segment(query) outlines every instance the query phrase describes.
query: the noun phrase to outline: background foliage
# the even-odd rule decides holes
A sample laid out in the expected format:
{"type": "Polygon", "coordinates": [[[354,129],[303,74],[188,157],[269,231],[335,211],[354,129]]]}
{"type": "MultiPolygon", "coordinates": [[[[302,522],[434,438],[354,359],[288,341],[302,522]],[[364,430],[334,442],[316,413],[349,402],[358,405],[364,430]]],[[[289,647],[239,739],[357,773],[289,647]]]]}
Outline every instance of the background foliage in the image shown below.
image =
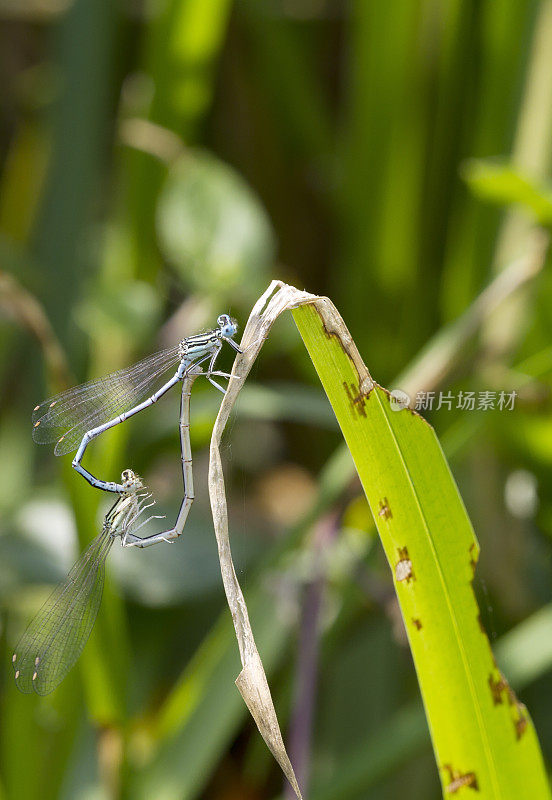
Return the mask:
{"type": "MultiPolygon", "coordinates": [[[[0,599],[1,603],[0,798],[275,798],[283,782],[232,684],[240,665],[222,593],[205,483],[209,432],[218,399],[211,387],[195,384],[192,406],[197,498],[184,537],[174,546],[141,552],[114,550],[100,619],[77,669],[49,698],[23,697],[14,688],[10,660],[14,641],[49,589],[96,530],[107,503],[71,471],[70,462],[32,444],[29,421],[33,404],[67,384],[104,374],[203,327],[228,310],[243,324],[252,302],[274,276],[333,298],[376,380],[394,387],[424,347],[432,348],[503,267],[534,252],[534,226],[546,229],[552,219],[549,174],[552,101],[552,2],[531,0],[377,2],[373,0],[168,0],[144,3],[76,0],[0,0],[0,181],[0,404],[0,599]]],[[[291,319],[278,323],[242,396],[226,449],[233,541],[254,627],[294,763],[313,800],[396,798],[406,785],[412,798],[437,798],[440,789],[417,685],[385,560],[331,413],[291,319]]],[[[503,670],[530,710],[547,759],[552,757],[551,455],[550,272],[546,258],[536,279],[477,325],[470,339],[451,351],[436,391],[518,391],[515,411],[429,410],[465,500],[482,548],[477,577],[484,619],[503,670]]],[[[86,455],[92,471],[115,477],[127,465],[143,474],[170,521],[176,514],[180,491],[176,394],[96,443],[86,455]]]]}

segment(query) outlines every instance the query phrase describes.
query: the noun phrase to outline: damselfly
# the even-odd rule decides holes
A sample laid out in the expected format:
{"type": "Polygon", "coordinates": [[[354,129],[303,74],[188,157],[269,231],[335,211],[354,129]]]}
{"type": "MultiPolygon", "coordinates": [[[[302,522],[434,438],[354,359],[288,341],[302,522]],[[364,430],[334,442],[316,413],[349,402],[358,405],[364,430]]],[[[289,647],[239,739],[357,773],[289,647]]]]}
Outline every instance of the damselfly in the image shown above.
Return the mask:
{"type": "Polygon", "coordinates": [[[224,341],[229,344],[238,352],[242,352],[233,339],[237,331],[237,323],[224,313],[217,320],[218,328],[183,339],[177,346],[159,352],[128,368],[117,371],[98,380],[89,382],[67,390],[37,405],[33,412],[33,439],[40,444],[56,442],[55,454],[61,456],[77,450],[72,465],[91,485],[107,491],[121,493],[124,489],[123,485],[98,479],[82,466],[82,459],[87,446],[91,440],[153,404],[178,382],[184,380],[195,368],[208,361],[207,371],[196,373],[205,375],[212,384],[224,394],[224,388],[214,380],[212,376],[230,377],[227,373],[214,370],[214,365],[224,341]],[[151,389],[155,381],[174,364],[179,364],[176,373],[152,395],[145,400],[139,402],[151,389]]]}
{"type": "Polygon", "coordinates": [[[43,696],[56,688],[77,660],[89,637],[97,617],[102,595],[105,570],[105,562],[115,538],[120,537],[123,543],[154,516],[138,522],[145,509],[153,505],[151,497],[138,476],[130,470],[125,470],[122,474],[123,491],[106,515],[101,531],[74,565],[63,583],[56,588],[27,628],[16,648],[12,658],[16,684],[23,693],[35,692],[43,696]]]}

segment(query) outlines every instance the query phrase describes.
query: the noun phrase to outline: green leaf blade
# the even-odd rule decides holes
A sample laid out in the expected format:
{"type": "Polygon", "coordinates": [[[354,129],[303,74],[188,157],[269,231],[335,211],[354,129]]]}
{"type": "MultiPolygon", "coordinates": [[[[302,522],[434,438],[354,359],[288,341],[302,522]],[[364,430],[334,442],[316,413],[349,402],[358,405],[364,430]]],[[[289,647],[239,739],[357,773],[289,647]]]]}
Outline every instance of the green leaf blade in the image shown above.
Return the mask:
{"type": "Polygon", "coordinates": [[[519,703],[497,667],[486,635],[482,628],[472,584],[479,547],[463,504],[434,431],[418,414],[407,409],[393,411],[390,393],[373,383],[339,315],[327,300],[294,310],[294,318],[333,408],[363,484],[390,566],[413,654],[445,797],[470,786],[483,798],[551,797],[535,731],[525,707],[519,703]]]}

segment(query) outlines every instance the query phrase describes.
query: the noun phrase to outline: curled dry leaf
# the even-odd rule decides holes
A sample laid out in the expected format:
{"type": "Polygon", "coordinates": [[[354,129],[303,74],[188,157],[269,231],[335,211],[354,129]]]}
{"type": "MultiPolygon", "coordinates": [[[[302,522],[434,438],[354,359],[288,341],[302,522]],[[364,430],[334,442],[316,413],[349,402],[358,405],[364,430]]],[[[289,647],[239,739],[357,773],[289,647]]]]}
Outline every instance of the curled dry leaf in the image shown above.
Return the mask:
{"type": "Polygon", "coordinates": [[[297,796],[301,799],[301,793],[283,741],[265,673],[254,639],[244,598],[233,566],[228,529],[228,518],[224,479],[220,450],[220,442],[228,419],[245,379],[257,357],[273,323],[283,311],[319,300],[317,296],[298,290],[279,281],[273,281],[253,307],[241,341],[242,352],[235,360],[227,391],[219,410],[211,438],[209,476],[209,491],[224,588],[235,628],[243,670],[236,680],[236,684],[266,743],[281,767],[297,796]]]}

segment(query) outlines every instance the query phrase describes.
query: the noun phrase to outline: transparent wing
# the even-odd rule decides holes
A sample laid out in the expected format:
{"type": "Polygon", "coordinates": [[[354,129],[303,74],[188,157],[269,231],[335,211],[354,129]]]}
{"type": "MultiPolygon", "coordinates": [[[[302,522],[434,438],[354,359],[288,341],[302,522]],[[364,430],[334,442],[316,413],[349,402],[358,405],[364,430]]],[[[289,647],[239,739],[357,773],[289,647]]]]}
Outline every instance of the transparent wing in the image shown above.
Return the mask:
{"type": "Polygon", "coordinates": [[[24,693],[34,692],[45,696],[56,688],[77,660],[89,637],[96,619],[102,595],[105,570],[105,561],[114,540],[110,528],[105,526],[72,568],[65,581],[56,588],[31,622],[21,639],[12,658],[17,687],[24,693]]]}
{"type": "Polygon", "coordinates": [[[33,425],[32,433],[34,441],[42,444],[56,441],[55,455],[64,455],[77,449],[85,433],[92,428],[115,417],[122,412],[131,408],[147,395],[155,381],[172,365],[178,363],[179,358],[178,345],[152,355],[130,367],[110,374],[98,380],[89,382],[72,388],[44,401],[34,408],[32,417],[33,425]]]}

